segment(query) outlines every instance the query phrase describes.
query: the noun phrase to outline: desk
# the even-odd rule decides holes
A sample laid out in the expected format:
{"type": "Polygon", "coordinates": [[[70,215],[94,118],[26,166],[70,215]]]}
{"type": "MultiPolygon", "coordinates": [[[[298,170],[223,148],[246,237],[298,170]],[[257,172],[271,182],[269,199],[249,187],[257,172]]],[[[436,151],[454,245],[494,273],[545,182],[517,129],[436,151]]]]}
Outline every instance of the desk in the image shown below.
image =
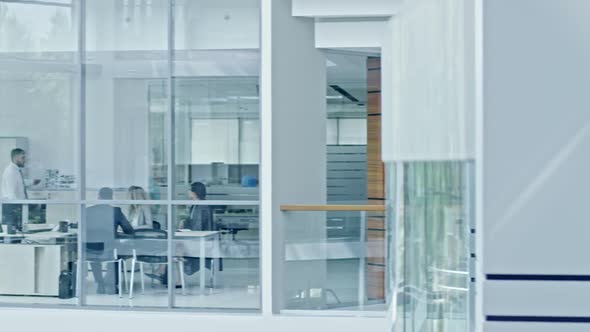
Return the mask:
{"type": "Polygon", "coordinates": [[[62,270],[68,270],[68,263],[75,261],[75,245],[76,233],[64,233],[48,231],[30,234],[12,234],[0,233],[0,238],[8,243],[0,243],[0,294],[13,295],[58,296],[59,292],[59,276],[62,270]],[[73,246],[69,245],[67,239],[74,239],[73,246]],[[31,243],[16,243],[16,241],[25,241],[29,239],[31,243]]]}

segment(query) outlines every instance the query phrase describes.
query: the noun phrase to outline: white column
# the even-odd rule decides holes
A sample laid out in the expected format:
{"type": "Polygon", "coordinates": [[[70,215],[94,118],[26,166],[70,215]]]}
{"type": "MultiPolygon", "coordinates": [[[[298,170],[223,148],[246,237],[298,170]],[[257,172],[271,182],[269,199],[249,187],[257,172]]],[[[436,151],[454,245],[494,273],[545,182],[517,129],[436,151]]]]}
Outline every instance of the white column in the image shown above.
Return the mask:
{"type": "MultiPolygon", "coordinates": [[[[280,204],[324,204],[326,200],[326,109],[325,92],[326,88],[325,57],[314,46],[314,20],[291,17],[291,0],[262,0],[262,28],[261,112],[262,144],[261,193],[263,313],[267,315],[280,310],[284,304],[282,295],[285,285],[295,286],[299,280],[310,279],[305,276],[294,274],[284,275],[284,242],[287,229],[299,234],[302,229],[308,238],[319,241],[326,236],[323,221],[303,220],[296,216],[292,217],[280,211],[280,204]]],[[[325,276],[325,267],[319,266],[314,269],[314,276],[325,276]]]]}

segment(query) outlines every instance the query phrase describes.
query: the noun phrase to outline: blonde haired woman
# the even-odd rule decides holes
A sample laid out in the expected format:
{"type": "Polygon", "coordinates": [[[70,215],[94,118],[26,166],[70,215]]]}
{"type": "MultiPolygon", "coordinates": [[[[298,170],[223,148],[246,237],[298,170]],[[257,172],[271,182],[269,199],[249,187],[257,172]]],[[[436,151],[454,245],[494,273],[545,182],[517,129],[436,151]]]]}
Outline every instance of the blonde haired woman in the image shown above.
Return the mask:
{"type": "MultiPolygon", "coordinates": [[[[134,204],[130,205],[127,211],[127,217],[134,229],[143,228],[153,228],[153,222],[152,218],[151,209],[149,205],[134,204]]],[[[128,190],[128,200],[148,200],[148,196],[146,192],[142,187],[136,186],[131,186],[128,190]]]]}

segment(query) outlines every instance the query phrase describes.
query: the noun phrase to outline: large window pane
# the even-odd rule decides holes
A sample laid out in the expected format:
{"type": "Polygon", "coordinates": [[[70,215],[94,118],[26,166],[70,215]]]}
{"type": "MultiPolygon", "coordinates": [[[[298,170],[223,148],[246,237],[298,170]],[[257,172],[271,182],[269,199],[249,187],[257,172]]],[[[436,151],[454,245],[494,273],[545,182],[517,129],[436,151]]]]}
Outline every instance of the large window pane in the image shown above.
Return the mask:
{"type": "Polygon", "coordinates": [[[76,162],[77,104],[77,68],[74,64],[76,52],[76,36],[74,24],[75,19],[71,6],[50,6],[8,2],[0,1],[0,99],[2,103],[0,115],[0,166],[3,170],[14,162],[10,152],[16,148],[22,149],[26,155],[24,160],[13,169],[13,174],[3,186],[2,199],[52,199],[71,200],[75,198],[74,192],[77,186],[76,162]],[[22,176],[18,173],[19,168],[22,176]]]}
{"type": "Polygon", "coordinates": [[[195,206],[175,206],[173,219],[178,230],[175,234],[174,255],[184,257],[186,293],[175,297],[174,307],[241,309],[260,309],[259,240],[258,208],[252,201],[258,201],[260,146],[259,102],[259,0],[230,1],[208,0],[189,1],[176,1],[174,11],[173,101],[174,109],[175,189],[174,200],[195,200],[195,206]],[[203,200],[218,201],[212,205],[203,205],[203,200]]]}
{"type": "Polygon", "coordinates": [[[168,1],[160,0],[137,3],[120,0],[88,0],[87,5],[87,24],[85,37],[87,41],[86,100],[86,173],[87,194],[89,198],[96,197],[96,189],[105,186],[115,188],[115,199],[124,199],[126,189],[132,186],[140,186],[148,192],[148,199],[165,199],[167,180],[167,156],[165,127],[167,107],[167,40],[166,36],[168,1]]]}
{"type": "Polygon", "coordinates": [[[77,253],[76,236],[79,217],[77,206],[72,204],[53,204],[50,200],[75,201],[78,184],[76,143],[77,123],[77,67],[74,62],[77,54],[76,18],[69,0],[61,6],[0,1],[0,101],[0,170],[2,174],[0,199],[5,200],[48,200],[47,204],[2,204],[1,211],[0,253],[3,257],[0,263],[0,303],[73,305],[77,303],[75,288],[75,264],[77,253]]]}

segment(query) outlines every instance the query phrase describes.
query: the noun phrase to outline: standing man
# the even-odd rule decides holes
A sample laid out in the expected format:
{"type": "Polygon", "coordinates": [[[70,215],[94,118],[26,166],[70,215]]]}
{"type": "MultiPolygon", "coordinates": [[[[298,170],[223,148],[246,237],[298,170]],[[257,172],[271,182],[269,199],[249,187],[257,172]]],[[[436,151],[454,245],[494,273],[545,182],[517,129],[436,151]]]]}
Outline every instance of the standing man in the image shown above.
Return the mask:
{"type": "MultiPolygon", "coordinates": [[[[26,162],[26,154],[24,150],[19,148],[16,148],[11,151],[11,162],[5,169],[2,176],[1,190],[3,199],[18,200],[24,200],[28,199],[27,186],[22,171],[26,162]]],[[[3,224],[8,225],[12,225],[16,227],[16,229],[22,229],[22,205],[16,204],[4,204],[2,211],[3,224]]],[[[41,182],[39,180],[34,180],[31,184],[36,185],[41,182]]]]}

